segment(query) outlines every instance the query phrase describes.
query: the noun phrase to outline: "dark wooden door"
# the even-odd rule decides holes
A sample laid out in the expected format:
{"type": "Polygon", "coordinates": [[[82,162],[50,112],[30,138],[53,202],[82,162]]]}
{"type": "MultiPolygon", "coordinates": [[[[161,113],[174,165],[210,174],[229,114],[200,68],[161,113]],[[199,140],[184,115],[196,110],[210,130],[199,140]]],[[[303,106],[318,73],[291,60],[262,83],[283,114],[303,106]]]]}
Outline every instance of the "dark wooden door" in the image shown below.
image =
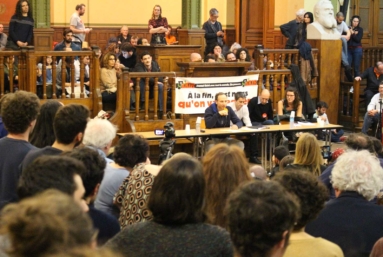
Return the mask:
{"type": "Polygon", "coordinates": [[[363,46],[383,46],[383,0],[352,0],[350,6],[350,19],[354,14],[361,16],[361,26],[364,31],[362,42],[363,46]]]}

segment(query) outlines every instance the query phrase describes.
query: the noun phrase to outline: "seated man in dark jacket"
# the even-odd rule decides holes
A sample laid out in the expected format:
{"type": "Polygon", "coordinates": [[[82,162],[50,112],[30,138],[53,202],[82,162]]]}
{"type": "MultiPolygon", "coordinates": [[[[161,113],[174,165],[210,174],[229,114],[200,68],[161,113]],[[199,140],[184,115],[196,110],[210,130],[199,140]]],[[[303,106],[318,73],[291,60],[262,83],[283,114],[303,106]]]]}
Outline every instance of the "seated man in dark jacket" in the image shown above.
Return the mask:
{"type": "Polygon", "coordinates": [[[383,62],[380,61],[376,63],[374,67],[370,67],[365,70],[360,76],[355,77],[355,80],[359,81],[362,79],[367,79],[367,85],[364,92],[366,100],[366,107],[370,103],[372,98],[375,94],[379,93],[379,86],[380,84],[383,80],[383,62]]]}
{"type": "MultiPolygon", "coordinates": [[[[206,128],[210,129],[211,128],[220,128],[229,127],[233,129],[237,129],[242,127],[242,123],[233,110],[230,106],[227,106],[227,96],[221,92],[216,94],[215,99],[215,103],[211,104],[205,111],[205,115],[204,116],[205,120],[206,128]],[[234,124],[230,127],[230,121],[234,124]]],[[[235,144],[240,148],[244,149],[244,143],[239,140],[231,138],[225,135],[219,136],[214,137],[206,143],[205,150],[207,152],[216,144],[220,143],[235,144]]]]}
{"type": "MultiPolygon", "coordinates": [[[[157,62],[153,61],[152,57],[148,51],[143,51],[140,55],[141,62],[137,63],[134,69],[135,72],[160,72],[160,68],[157,62]]],[[[158,90],[159,111],[162,112],[163,108],[163,78],[159,78],[158,81],[158,90]]],[[[140,102],[141,100],[140,106],[142,107],[144,106],[145,96],[145,78],[140,79],[140,102]]],[[[150,78],[149,83],[150,91],[153,91],[154,85],[154,78],[150,78]]]]}

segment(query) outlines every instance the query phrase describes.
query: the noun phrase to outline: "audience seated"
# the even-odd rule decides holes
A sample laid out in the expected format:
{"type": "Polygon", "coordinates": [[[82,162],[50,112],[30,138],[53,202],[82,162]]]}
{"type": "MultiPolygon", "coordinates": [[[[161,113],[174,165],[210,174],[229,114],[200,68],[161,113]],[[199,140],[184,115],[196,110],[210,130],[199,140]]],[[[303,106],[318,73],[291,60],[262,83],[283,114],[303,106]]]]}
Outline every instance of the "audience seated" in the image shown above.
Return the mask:
{"type": "Polygon", "coordinates": [[[284,157],[283,157],[280,162],[279,169],[279,171],[283,171],[287,169],[285,168],[294,162],[294,156],[292,155],[288,155],[284,157]]]}
{"type": "Polygon", "coordinates": [[[114,162],[108,163],[106,167],[104,177],[101,183],[98,194],[95,201],[95,208],[102,211],[113,215],[114,217],[119,218],[120,211],[118,207],[113,204],[113,199],[114,195],[118,192],[120,186],[123,182],[129,175],[133,168],[135,163],[134,162],[136,159],[135,154],[135,150],[132,139],[135,137],[132,135],[127,135],[121,138],[120,138],[115,147],[113,156],[114,158],[114,162]]]}
{"type": "Polygon", "coordinates": [[[257,165],[253,165],[250,169],[250,173],[251,177],[252,177],[257,180],[269,180],[266,170],[261,166],[257,165]]]}
{"type": "Polygon", "coordinates": [[[15,60],[14,56],[4,56],[3,64],[4,68],[4,90],[6,93],[10,92],[10,83],[11,79],[10,74],[10,70],[14,71],[13,72],[12,78],[13,80],[13,87],[14,91],[16,91],[18,82],[18,68],[17,64],[15,64],[14,60],[15,60]]]}
{"type": "Polygon", "coordinates": [[[254,65],[254,61],[253,63],[247,49],[245,48],[238,48],[236,52],[236,58],[238,61],[239,62],[252,62],[251,66],[247,69],[250,71],[251,70],[255,70],[254,65]]]}
{"type": "Polygon", "coordinates": [[[115,55],[111,53],[106,53],[102,59],[102,65],[100,78],[101,80],[100,87],[101,85],[101,91],[103,107],[104,110],[110,110],[114,111],[116,108],[116,100],[117,82],[117,78],[121,75],[116,72],[116,60],[117,60],[115,55]]]}
{"type": "Polygon", "coordinates": [[[311,257],[316,257],[330,256],[343,257],[343,253],[339,246],[325,239],[318,237],[313,237],[305,232],[305,227],[307,223],[315,219],[319,213],[323,208],[328,196],[328,192],[326,188],[322,183],[318,183],[317,177],[301,167],[295,167],[287,172],[278,173],[273,180],[278,182],[289,192],[297,196],[300,204],[300,217],[294,226],[286,252],[284,256],[287,257],[304,256],[311,257]]]}
{"type": "Polygon", "coordinates": [[[225,211],[227,217],[230,234],[235,250],[235,256],[241,257],[256,256],[281,257],[284,253],[289,242],[289,236],[295,223],[299,217],[299,205],[295,197],[289,193],[279,184],[273,181],[251,181],[243,184],[230,195],[225,211]]]}
{"type": "MultiPolygon", "coordinates": [[[[328,108],[328,104],[327,103],[323,101],[319,101],[316,105],[316,112],[313,116],[314,119],[321,118],[319,119],[323,120],[325,125],[329,125],[329,121],[326,113],[328,108]]],[[[344,133],[345,132],[341,129],[334,129],[330,131],[331,135],[330,136],[331,142],[339,142],[345,139],[345,137],[343,137],[344,133]]],[[[317,137],[318,139],[323,140],[325,139],[325,130],[321,131],[316,131],[317,137]]]]}
{"type": "Polygon", "coordinates": [[[290,155],[289,151],[285,146],[281,145],[274,148],[273,153],[272,160],[274,165],[275,165],[271,170],[269,174],[270,179],[271,178],[275,176],[276,174],[280,172],[280,164],[283,158],[289,155],[290,155]]]}
{"type": "MultiPolygon", "coordinates": [[[[64,29],[63,34],[63,41],[59,43],[54,47],[54,51],[80,51],[81,49],[79,45],[73,42],[72,43],[73,35],[73,31],[70,29],[64,29]]],[[[61,60],[59,59],[61,58],[57,58],[57,61],[61,60]]]]}
{"type": "Polygon", "coordinates": [[[362,132],[363,133],[367,135],[369,128],[375,123],[376,125],[381,118],[381,110],[383,106],[381,103],[383,96],[383,81],[379,84],[378,88],[379,92],[377,94],[373,95],[370,102],[368,103],[367,110],[366,114],[365,114],[363,123],[362,132]]]}
{"type": "Polygon", "coordinates": [[[16,202],[18,198],[16,192],[17,185],[20,174],[19,165],[30,150],[36,149],[33,145],[29,143],[29,136],[35,125],[38,114],[40,109],[39,100],[35,94],[23,91],[17,91],[17,92],[7,94],[5,98],[1,100],[1,115],[4,125],[8,132],[7,137],[0,139],[0,194],[0,210],[7,204],[12,202],[16,202]]]}
{"type": "Polygon", "coordinates": [[[218,62],[225,62],[225,58],[222,53],[222,48],[218,43],[214,45],[212,45],[212,47],[209,52],[209,53],[214,55],[215,57],[215,61],[218,62]]]}
{"type": "MultiPolygon", "coordinates": [[[[357,151],[366,150],[370,152],[372,154],[376,154],[373,144],[370,138],[367,136],[361,133],[353,133],[349,135],[345,141],[348,150],[353,150],[357,151]]],[[[332,171],[336,162],[329,164],[327,168],[323,171],[319,178],[327,187],[330,193],[330,199],[335,198],[335,193],[331,180],[332,171]]],[[[380,163],[383,168],[383,160],[380,160],[380,163]]]]}
{"type": "MultiPolygon", "coordinates": [[[[50,92],[49,94],[49,89],[51,92],[51,86],[53,81],[52,78],[52,67],[53,63],[52,56],[46,56],[45,62],[46,74],[45,81],[47,89],[46,88],[47,97],[50,98],[52,93],[50,92]]],[[[43,91],[42,87],[43,83],[43,78],[42,74],[43,66],[43,62],[42,64],[41,62],[37,64],[37,85],[38,85],[37,89],[37,93],[40,98],[44,97],[43,96],[43,91]]]]}
{"type": "Polygon", "coordinates": [[[106,163],[110,163],[114,161],[108,158],[107,157],[113,141],[116,136],[116,132],[117,130],[116,126],[107,120],[103,119],[93,119],[88,122],[84,133],[83,142],[82,142],[85,146],[95,150],[105,159],[106,163]]]}
{"type": "Polygon", "coordinates": [[[8,135],[8,131],[6,129],[1,116],[1,105],[2,103],[5,99],[7,95],[8,94],[4,95],[4,96],[0,98],[0,139],[8,135]]]}
{"type": "Polygon", "coordinates": [[[138,37],[134,35],[133,35],[130,40],[130,44],[134,47],[136,47],[138,44],[138,37]]]}
{"type": "Polygon", "coordinates": [[[117,37],[117,42],[119,49],[125,43],[130,43],[131,35],[129,34],[129,30],[128,26],[125,25],[121,27],[120,31],[120,35],[118,36],[117,37]]]}
{"type": "Polygon", "coordinates": [[[165,33],[165,38],[167,45],[173,45],[178,44],[178,42],[175,36],[171,34],[172,27],[169,25],[168,24],[168,28],[166,32],[165,33]]]}
{"type": "Polygon", "coordinates": [[[120,252],[125,256],[200,256],[233,256],[233,252],[228,232],[221,228],[214,226],[205,223],[206,217],[203,208],[205,200],[205,182],[201,165],[199,161],[190,156],[180,155],[170,159],[161,169],[153,184],[149,201],[147,205],[153,216],[153,221],[141,222],[128,226],[106,244],[106,246],[120,252]]]}
{"type": "Polygon", "coordinates": [[[85,191],[84,198],[87,205],[89,209],[88,213],[92,220],[95,228],[98,229],[97,242],[100,247],[102,245],[120,231],[120,227],[117,219],[113,216],[107,213],[105,213],[99,210],[95,209],[94,204],[100,185],[104,175],[104,171],[106,166],[105,160],[99,155],[97,151],[87,147],[82,148],[77,148],[70,152],[65,153],[66,156],[73,158],[82,162],[86,168],[86,172],[81,174],[81,177],[84,185],[85,191]]]}
{"type": "Polygon", "coordinates": [[[230,51],[226,53],[225,56],[225,61],[228,62],[237,62],[237,60],[235,54],[232,52],[230,51]]]}
{"type": "Polygon", "coordinates": [[[53,124],[53,128],[55,136],[55,140],[53,144],[46,146],[43,148],[30,151],[25,157],[23,161],[20,166],[21,170],[25,170],[29,164],[33,162],[37,158],[44,155],[59,155],[63,152],[73,150],[74,147],[81,143],[83,136],[89,117],[90,113],[88,108],[82,105],[76,104],[70,104],[65,106],[58,110],[54,118],[53,124]]]}
{"type": "Polygon", "coordinates": [[[190,62],[202,62],[202,58],[200,54],[198,53],[192,53],[190,56],[190,62]]]}
{"type": "Polygon", "coordinates": [[[63,252],[71,251],[74,247],[95,248],[96,244],[95,239],[96,232],[93,227],[92,222],[87,215],[75,202],[72,198],[61,192],[53,189],[49,189],[33,197],[25,199],[18,203],[8,205],[3,209],[1,214],[2,220],[0,228],[1,241],[7,240],[9,245],[4,247],[4,241],[0,251],[6,252],[8,256],[28,257],[33,256],[55,256],[63,252]]]}
{"type": "MultiPolygon", "coordinates": [[[[206,108],[204,117],[206,125],[206,128],[218,128],[229,127],[232,129],[238,129],[242,127],[242,123],[237,116],[231,107],[227,105],[227,98],[224,93],[220,92],[215,95],[215,102],[211,104],[208,108],[206,108]],[[234,123],[230,126],[230,122],[234,123]]],[[[212,138],[206,143],[205,148],[206,153],[216,144],[221,143],[234,144],[243,149],[244,149],[244,145],[242,141],[225,136],[217,136],[212,138]]]]}
{"type": "Polygon", "coordinates": [[[205,211],[208,216],[208,222],[211,224],[220,226],[226,228],[226,216],[224,216],[223,212],[228,196],[232,192],[243,182],[251,180],[251,177],[249,173],[249,166],[244,153],[241,149],[234,145],[218,144],[209,151],[204,157],[202,162],[203,164],[203,168],[206,184],[206,202],[204,208],[205,211]]]}
{"type": "Polygon", "coordinates": [[[369,256],[374,244],[379,238],[383,237],[383,207],[370,202],[379,192],[383,186],[383,170],[377,157],[365,150],[359,151],[349,151],[341,155],[336,162],[331,177],[332,182],[337,198],[330,201],[320,213],[317,219],[309,223],[306,227],[306,232],[315,237],[321,237],[339,245],[342,249],[345,256],[369,256]]]}
{"type": "Polygon", "coordinates": [[[213,62],[217,62],[215,60],[215,56],[213,54],[209,54],[205,56],[204,61],[205,62],[209,62],[207,63],[213,62]]]}
{"type": "Polygon", "coordinates": [[[41,106],[39,114],[37,118],[35,127],[30,136],[29,142],[33,145],[38,148],[43,148],[49,146],[53,144],[56,138],[54,132],[54,128],[53,126],[54,122],[54,118],[59,108],[63,106],[63,104],[56,100],[49,100],[42,104],[41,106]]]}
{"type": "Polygon", "coordinates": [[[137,45],[150,46],[150,45],[147,39],[142,37],[138,39],[137,44],[137,45]]]}
{"type": "Polygon", "coordinates": [[[242,48],[242,47],[239,43],[235,42],[231,45],[231,46],[229,50],[231,52],[235,54],[235,55],[237,54],[237,50],[242,48]]]}
{"type": "Polygon", "coordinates": [[[323,164],[324,162],[321,154],[321,150],[318,142],[316,138],[313,134],[309,133],[302,133],[299,138],[296,145],[295,156],[294,162],[290,166],[297,167],[301,167],[312,173],[316,176],[320,176],[326,168],[323,164]]]}
{"type": "Polygon", "coordinates": [[[123,43],[121,47],[121,53],[118,58],[118,59],[122,65],[124,65],[125,68],[129,68],[129,70],[133,70],[134,66],[135,67],[137,59],[136,50],[130,43],[123,43]]]}
{"type": "Polygon", "coordinates": [[[152,219],[152,216],[147,207],[147,203],[156,175],[148,171],[145,166],[149,155],[149,145],[147,140],[137,135],[127,135],[128,146],[129,162],[128,166],[131,167],[129,176],[125,178],[114,196],[113,202],[120,209],[119,216],[120,227],[123,228],[134,223],[140,222],[152,219]]]}

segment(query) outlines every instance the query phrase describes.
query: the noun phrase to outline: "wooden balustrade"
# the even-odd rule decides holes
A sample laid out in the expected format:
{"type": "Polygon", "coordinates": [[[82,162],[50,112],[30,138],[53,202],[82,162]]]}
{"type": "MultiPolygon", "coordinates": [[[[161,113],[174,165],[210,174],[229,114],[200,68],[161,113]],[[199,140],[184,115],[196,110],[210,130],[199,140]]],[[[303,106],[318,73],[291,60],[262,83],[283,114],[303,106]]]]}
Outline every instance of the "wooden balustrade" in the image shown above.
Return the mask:
{"type": "Polygon", "coordinates": [[[375,65],[377,61],[383,61],[383,48],[379,47],[363,47],[363,52],[361,64],[360,68],[360,72],[363,73],[363,71],[370,67],[375,65]]]}

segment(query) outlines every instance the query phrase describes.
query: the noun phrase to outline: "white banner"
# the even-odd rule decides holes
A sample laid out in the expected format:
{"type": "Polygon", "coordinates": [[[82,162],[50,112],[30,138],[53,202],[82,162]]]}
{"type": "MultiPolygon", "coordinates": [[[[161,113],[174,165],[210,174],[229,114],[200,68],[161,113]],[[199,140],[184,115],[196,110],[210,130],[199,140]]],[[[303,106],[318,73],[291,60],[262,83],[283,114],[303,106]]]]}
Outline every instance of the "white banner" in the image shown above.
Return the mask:
{"type": "Polygon", "coordinates": [[[220,92],[225,93],[229,102],[235,101],[234,95],[238,92],[244,93],[246,97],[246,104],[252,98],[257,96],[258,88],[258,74],[254,75],[230,77],[177,77],[176,82],[175,113],[184,114],[199,114],[204,113],[206,108],[212,104],[215,100],[215,95],[220,92]]]}

